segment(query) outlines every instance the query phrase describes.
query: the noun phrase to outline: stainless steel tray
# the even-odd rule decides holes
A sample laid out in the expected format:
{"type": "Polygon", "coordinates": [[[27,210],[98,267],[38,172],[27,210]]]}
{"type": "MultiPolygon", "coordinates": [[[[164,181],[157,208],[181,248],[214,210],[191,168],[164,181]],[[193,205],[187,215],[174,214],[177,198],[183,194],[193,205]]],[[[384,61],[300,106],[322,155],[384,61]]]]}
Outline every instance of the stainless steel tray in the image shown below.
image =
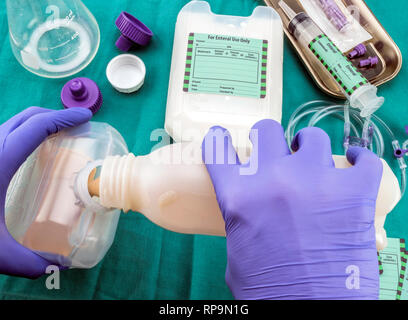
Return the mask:
{"type": "MultiPolygon", "coordinates": [[[[373,38],[365,43],[367,50],[366,56],[378,55],[380,61],[376,67],[371,69],[358,68],[372,84],[378,86],[394,78],[400,70],[402,65],[402,56],[400,50],[363,0],[341,0],[347,7],[352,5],[358,8],[360,15],[360,24],[371,34],[373,38]]],[[[279,0],[263,0],[267,5],[273,7],[281,17],[284,26],[284,30],[287,36],[296,50],[302,61],[318,86],[326,93],[337,98],[345,98],[337,84],[325,71],[323,65],[316,60],[311,52],[306,48],[302,48],[296,40],[288,31],[287,27],[289,22],[287,17],[280,8],[278,4],[279,0]]],[[[303,10],[301,4],[296,0],[285,0],[286,3],[298,12],[303,10]]],[[[360,58],[352,61],[357,68],[360,58]]]]}

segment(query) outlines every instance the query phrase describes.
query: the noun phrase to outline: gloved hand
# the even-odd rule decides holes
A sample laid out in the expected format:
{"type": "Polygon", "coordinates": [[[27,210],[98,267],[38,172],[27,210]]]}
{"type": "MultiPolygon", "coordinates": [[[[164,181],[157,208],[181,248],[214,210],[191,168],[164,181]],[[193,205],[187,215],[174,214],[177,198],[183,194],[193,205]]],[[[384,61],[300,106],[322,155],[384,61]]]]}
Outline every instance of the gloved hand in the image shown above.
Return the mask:
{"type": "Polygon", "coordinates": [[[37,107],[31,107],[18,114],[0,126],[0,236],[0,273],[5,274],[33,278],[38,277],[45,273],[46,268],[50,263],[46,260],[30,250],[24,247],[14,240],[8,231],[5,222],[5,199],[8,186],[15,173],[28,156],[50,135],[56,133],[62,129],[79,125],[88,121],[92,116],[92,111],[85,109],[79,108],[55,111],[37,107]]]}
{"type": "Polygon", "coordinates": [[[382,175],[382,164],[379,158],[369,150],[357,147],[350,147],[346,157],[353,167],[346,169],[335,169],[329,137],[320,128],[310,127],[302,130],[293,138],[292,149],[297,152],[291,154],[284,137],[284,131],[280,124],[272,120],[263,120],[254,125],[250,137],[254,148],[249,161],[258,170],[252,175],[242,175],[241,165],[236,155],[228,132],[219,127],[212,128],[202,143],[203,159],[213,182],[217,197],[226,225],[228,263],[226,273],[226,281],[236,299],[378,299],[379,289],[379,275],[376,248],[374,221],[376,200],[382,175]],[[214,148],[213,139],[221,139],[223,148],[214,148]],[[231,159],[237,159],[235,165],[231,159]]]}

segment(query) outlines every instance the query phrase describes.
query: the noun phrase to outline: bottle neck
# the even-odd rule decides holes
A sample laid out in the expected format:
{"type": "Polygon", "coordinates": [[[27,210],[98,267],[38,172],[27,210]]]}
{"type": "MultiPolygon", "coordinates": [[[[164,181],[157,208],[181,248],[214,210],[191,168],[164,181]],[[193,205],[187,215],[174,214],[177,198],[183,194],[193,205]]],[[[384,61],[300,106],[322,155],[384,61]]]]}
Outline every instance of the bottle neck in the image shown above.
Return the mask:
{"type": "Polygon", "coordinates": [[[139,175],[140,169],[139,162],[139,158],[130,153],[125,156],[112,156],[105,159],[103,163],[100,178],[100,203],[106,207],[122,209],[125,213],[130,210],[136,211],[140,211],[142,203],[139,190],[139,175]]]}
{"type": "Polygon", "coordinates": [[[91,191],[89,187],[89,178],[94,170],[99,166],[103,164],[102,160],[92,162],[88,163],[83,169],[79,171],[75,178],[74,183],[73,190],[76,198],[84,207],[93,211],[94,212],[103,212],[107,210],[106,207],[102,206],[99,202],[92,198],[95,194],[94,195],[91,191]]]}

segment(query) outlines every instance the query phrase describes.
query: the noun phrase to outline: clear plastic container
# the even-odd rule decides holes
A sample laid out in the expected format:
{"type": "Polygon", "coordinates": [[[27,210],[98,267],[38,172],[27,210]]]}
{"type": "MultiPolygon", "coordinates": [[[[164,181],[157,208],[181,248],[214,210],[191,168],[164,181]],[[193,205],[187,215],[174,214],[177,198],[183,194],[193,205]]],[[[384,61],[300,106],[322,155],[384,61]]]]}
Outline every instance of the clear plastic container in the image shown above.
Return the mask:
{"type": "Polygon", "coordinates": [[[114,238],[121,210],[107,209],[100,205],[96,197],[86,203],[78,200],[74,186],[79,173],[85,171],[91,172],[87,164],[109,156],[128,154],[128,150],[126,144],[120,134],[108,124],[91,122],[75,128],[64,131],[47,139],[26,161],[13,178],[8,190],[6,202],[6,224],[10,233],[17,241],[50,261],[64,266],[76,268],[90,268],[97,264],[104,256],[111,245],[114,238]]]}
{"type": "Polygon", "coordinates": [[[280,122],[282,114],[282,76],[283,54],[283,29],[281,19],[274,9],[264,6],[257,6],[250,17],[245,17],[214,14],[206,1],[192,1],[183,7],[178,16],[175,31],[168,95],[165,127],[167,131],[177,142],[188,141],[200,141],[211,126],[220,125],[227,128],[232,136],[233,143],[240,155],[242,147],[247,154],[251,146],[248,137],[250,129],[258,120],[270,118],[280,122]]]}
{"type": "Polygon", "coordinates": [[[98,51],[100,40],[100,30],[94,17],[84,4],[79,0],[7,0],[7,12],[11,47],[16,58],[23,67],[37,75],[52,78],[68,77],[80,71],[90,63],[98,51]]]}

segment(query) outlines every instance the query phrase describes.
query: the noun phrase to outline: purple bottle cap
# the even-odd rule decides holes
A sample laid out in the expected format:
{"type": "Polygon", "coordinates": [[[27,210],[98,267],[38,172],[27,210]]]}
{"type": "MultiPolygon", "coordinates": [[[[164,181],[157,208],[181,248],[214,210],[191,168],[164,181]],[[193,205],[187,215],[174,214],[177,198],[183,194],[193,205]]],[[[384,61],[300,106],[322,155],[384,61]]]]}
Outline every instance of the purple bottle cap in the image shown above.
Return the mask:
{"type": "Polygon", "coordinates": [[[90,109],[94,114],[101,108],[103,100],[102,95],[99,88],[95,82],[91,79],[82,77],[73,79],[66,83],[63,88],[61,94],[61,100],[63,105],[65,109],[78,107],[90,109]]]}
{"type": "Polygon", "coordinates": [[[129,51],[134,44],[138,44],[143,46],[147,45],[150,41],[153,35],[152,31],[145,25],[140,21],[133,16],[126,12],[122,12],[116,21],[116,25],[122,34],[118,40],[117,39],[116,45],[120,50],[125,51],[129,51]]]}
{"type": "Polygon", "coordinates": [[[365,55],[367,51],[366,46],[363,44],[361,43],[355,47],[348,55],[349,58],[351,59],[359,57],[365,55]]]}

